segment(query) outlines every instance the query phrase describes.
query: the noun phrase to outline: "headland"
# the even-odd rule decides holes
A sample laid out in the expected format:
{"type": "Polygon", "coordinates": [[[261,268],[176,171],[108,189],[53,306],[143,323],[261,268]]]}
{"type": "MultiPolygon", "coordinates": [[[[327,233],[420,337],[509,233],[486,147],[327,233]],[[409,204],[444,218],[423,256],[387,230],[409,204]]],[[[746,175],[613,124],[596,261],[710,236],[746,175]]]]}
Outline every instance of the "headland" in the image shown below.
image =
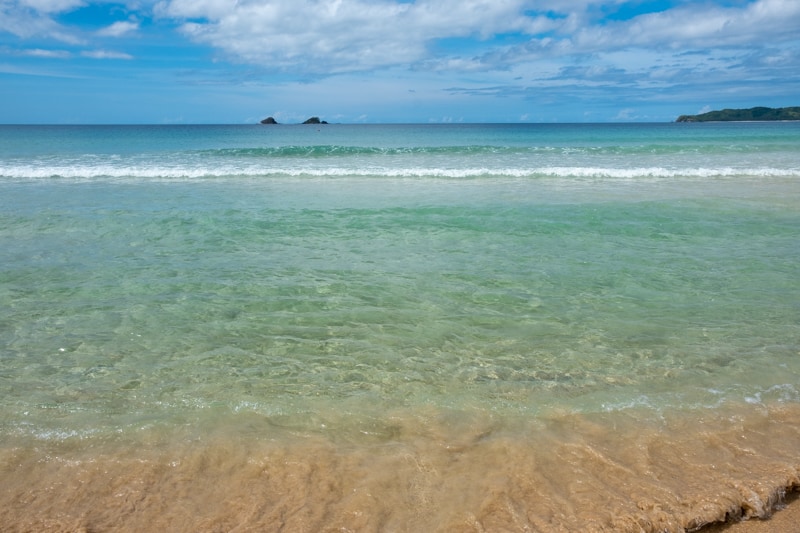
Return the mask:
{"type": "Polygon", "coordinates": [[[800,107],[768,108],[770,107],[756,107],[748,109],[727,109],[712,111],[696,115],[682,115],[677,118],[676,122],[708,122],[731,121],[789,121],[800,120],[800,107]]]}

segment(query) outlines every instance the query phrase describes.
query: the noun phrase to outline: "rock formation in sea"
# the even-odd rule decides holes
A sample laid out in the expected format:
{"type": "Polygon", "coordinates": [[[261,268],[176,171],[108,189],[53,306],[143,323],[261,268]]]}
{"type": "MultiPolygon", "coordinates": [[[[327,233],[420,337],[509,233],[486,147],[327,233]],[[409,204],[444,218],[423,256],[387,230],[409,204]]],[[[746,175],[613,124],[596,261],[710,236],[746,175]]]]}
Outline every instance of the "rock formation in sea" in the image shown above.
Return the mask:
{"type": "MultiPolygon", "coordinates": [[[[328,121],[320,120],[319,117],[314,116],[306,120],[301,124],[328,124],[328,121]]],[[[270,116],[260,121],[260,124],[270,125],[279,124],[274,118],[270,116]]]]}

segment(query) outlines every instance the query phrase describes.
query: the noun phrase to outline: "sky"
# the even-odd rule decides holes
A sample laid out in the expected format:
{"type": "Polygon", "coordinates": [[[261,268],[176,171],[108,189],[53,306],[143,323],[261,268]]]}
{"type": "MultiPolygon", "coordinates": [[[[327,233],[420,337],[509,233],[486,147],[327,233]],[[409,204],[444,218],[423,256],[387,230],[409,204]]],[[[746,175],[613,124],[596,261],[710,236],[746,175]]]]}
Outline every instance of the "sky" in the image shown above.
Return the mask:
{"type": "Polygon", "coordinates": [[[555,122],[669,122],[681,115],[726,108],[800,106],[800,0],[116,0],[0,0],[0,124],[152,124],[255,123],[270,115],[282,123],[296,123],[312,116],[338,123],[555,122]]]}

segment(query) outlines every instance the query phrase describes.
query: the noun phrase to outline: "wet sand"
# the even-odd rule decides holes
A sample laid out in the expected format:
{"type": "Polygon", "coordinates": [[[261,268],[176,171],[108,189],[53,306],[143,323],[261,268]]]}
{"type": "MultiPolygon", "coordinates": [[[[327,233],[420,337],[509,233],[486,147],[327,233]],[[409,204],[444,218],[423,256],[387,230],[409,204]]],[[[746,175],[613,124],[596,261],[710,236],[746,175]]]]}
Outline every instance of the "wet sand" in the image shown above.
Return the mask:
{"type": "Polygon", "coordinates": [[[372,532],[399,531],[477,532],[481,531],[610,532],[756,531],[764,525],[774,531],[791,531],[797,511],[795,502],[766,521],[753,520],[715,530],[708,525],[730,519],[767,517],[782,505],[784,492],[800,487],[800,406],[782,405],[644,418],[642,411],[591,415],[556,414],[529,422],[460,413],[388,413],[384,420],[311,432],[254,415],[204,428],[190,427],[183,432],[137,434],[138,443],[84,439],[57,443],[35,442],[0,448],[0,522],[7,531],[347,531],[372,532]]]}
{"type": "Polygon", "coordinates": [[[794,491],[786,495],[785,503],[767,519],[755,519],[743,521],[728,522],[719,524],[712,524],[701,529],[699,533],[795,533],[800,532],[800,492],[794,491]]]}

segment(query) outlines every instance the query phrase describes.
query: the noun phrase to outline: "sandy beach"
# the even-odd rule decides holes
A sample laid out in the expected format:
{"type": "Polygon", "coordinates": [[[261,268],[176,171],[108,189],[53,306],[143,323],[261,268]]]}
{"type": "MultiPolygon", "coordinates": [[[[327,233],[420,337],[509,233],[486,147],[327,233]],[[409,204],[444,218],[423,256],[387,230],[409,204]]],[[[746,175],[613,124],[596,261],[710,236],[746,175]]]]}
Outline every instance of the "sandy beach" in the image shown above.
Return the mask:
{"type": "Polygon", "coordinates": [[[336,435],[281,433],[275,425],[255,416],[232,421],[214,431],[194,428],[181,435],[153,432],[135,448],[123,443],[88,446],[84,440],[47,446],[24,444],[0,451],[0,523],[19,531],[108,530],[223,531],[413,531],[670,532],[699,531],[723,532],[796,531],[800,509],[796,492],[782,493],[797,486],[795,410],[788,407],[769,413],[752,413],[732,426],[728,415],[698,423],[683,416],[662,422],[619,413],[592,417],[556,416],[546,425],[500,427],[492,418],[438,418],[440,423],[422,428],[418,420],[392,414],[393,428],[374,426],[368,441],[360,430],[336,435]],[[770,519],[720,525],[727,516],[769,517],[771,509],[778,509],[770,519]],[[271,438],[256,438],[269,428],[271,438]]]}

